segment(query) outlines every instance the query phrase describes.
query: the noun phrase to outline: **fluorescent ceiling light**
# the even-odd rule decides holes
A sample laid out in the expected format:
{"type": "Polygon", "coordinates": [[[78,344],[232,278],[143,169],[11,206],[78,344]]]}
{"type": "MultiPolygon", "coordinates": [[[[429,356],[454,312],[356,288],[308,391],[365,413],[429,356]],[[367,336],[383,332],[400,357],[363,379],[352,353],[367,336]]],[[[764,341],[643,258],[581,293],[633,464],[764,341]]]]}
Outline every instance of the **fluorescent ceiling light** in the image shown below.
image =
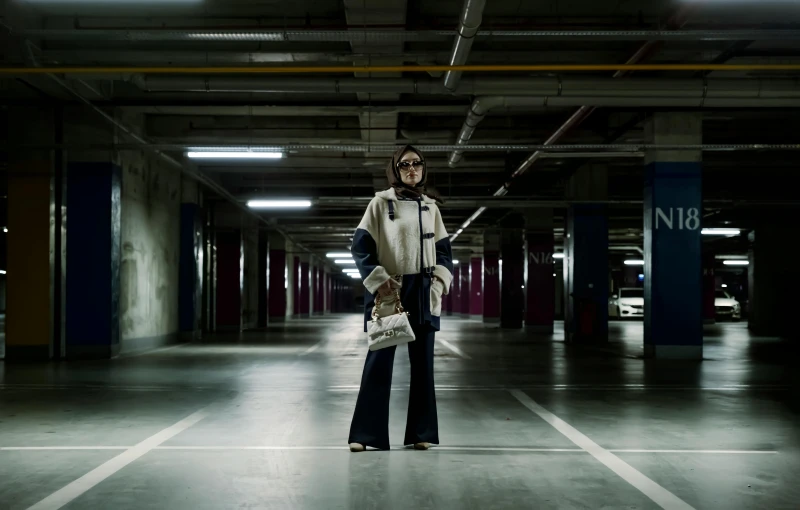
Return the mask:
{"type": "Polygon", "coordinates": [[[630,266],[644,266],[644,260],[626,260],[625,259],[624,264],[630,266]]]}
{"type": "Polygon", "coordinates": [[[724,265],[733,266],[748,266],[750,261],[746,260],[726,260],[722,262],[724,265]]]}
{"type": "Polygon", "coordinates": [[[8,232],[8,228],[7,227],[3,227],[3,232],[6,233],[8,232]]]}
{"type": "Polygon", "coordinates": [[[0,270],[0,274],[6,274],[6,270],[0,270]]]}
{"type": "Polygon", "coordinates": [[[454,266],[459,264],[459,261],[458,260],[454,260],[453,263],[454,266]]]}
{"type": "Polygon", "coordinates": [[[729,286],[726,284],[722,284],[721,286],[722,288],[726,288],[729,286]]]}
{"type": "Polygon", "coordinates": [[[283,158],[283,153],[279,152],[230,151],[225,152],[219,151],[192,151],[187,152],[187,156],[192,159],[279,159],[283,158]]]}
{"type": "Polygon", "coordinates": [[[345,268],[344,267],[343,272],[348,273],[357,273],[360,271],[356,268],[345,268]]]}
{"type": "Polygon", "coordinates": [[[564,253],[554,253],[553,256],[554,259],[564,259],[565,257],[564,253]]]}
{"type": "Polygon", "coordinates": [[[717,255],[714,257],[718,260],[748,260],[748,255],[717,255]]]}
{"type": "Polygon", "coordinates": [[[361,278],[360,274],[352,273],[354,274],[349,274],[350,277],[354,279],[361,279],[361,278]]]}
{"type": "Polygon", "coordinates": [[[251,208],[258,209],[294,208],[306,208],[311,207],[312,203],[308,200],[251,200],[247,202],[247,206],[251,208]]]}
{"type": "Polygon", "coordinates": [[[355,264],[355,261],[351,259],[336,259],[334,263],[342,265],[347,264],[355,264]]]}
{"type": "Polygon", "coordinates": [[[352,256],[350,252],[330,252],[326,254],[327,259],[328,258],[348,258],[352,256]]]}
{"type": "Polygon", "coordinates": [[[722,228],[706,228],[701,231],[701,235],[714,235],[733,236],[740,235],[741,232],[740,229],[722,228]]]}

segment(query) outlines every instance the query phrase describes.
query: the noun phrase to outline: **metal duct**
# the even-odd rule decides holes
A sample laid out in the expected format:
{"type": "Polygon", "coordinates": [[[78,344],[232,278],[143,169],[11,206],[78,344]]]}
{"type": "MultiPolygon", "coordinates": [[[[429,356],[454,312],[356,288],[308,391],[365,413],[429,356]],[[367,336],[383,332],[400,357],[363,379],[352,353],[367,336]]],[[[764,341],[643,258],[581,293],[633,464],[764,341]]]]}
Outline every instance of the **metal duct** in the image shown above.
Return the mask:
{"type": "MultiPolygon", "coordinates": [[[[444,30],[416,31],[351,29],[345,30],[236,30],[211,28],[200,30],[163,29],[83,29],[33,29],[17,32],[21,37],[54,41],[116,41],[131,42],[154,41],[239,42],[430,42],[445,41],[452,36],[452,32],[444,30]]],[[[500,39],[537,39],[546,41],[557,40],[614,41],[618,40],[663,41],[671,40],[698,41],[776,40],[781,41],[800,39],[800,30],[793,29],[715,30],[532,30],[477,30],[480,18],[476,26],[473,19],[465,26],[475,26],[472,37],[500,39]]],[[[482,12],[485,0],[464,0],[473,5],[482,12]]]]}
{"type": "MultiPolygon", "coordinates": [[[[577,106],[602,107],[745,107],[749,105],[760,107],[781,107],[800,106],[800,83],[796,80],[783,80],[776,82],[729,80],[727,84],[705,81],[701,81],[693,86],[686,80],[665,81],[659,80],[660,84],[650,91],[643,85],[651,80],[632,79],[623,81],[608,79],[606,83],[596,81],[592,96],[573,96],[572,85],[577,92],[583,92],[589,81],[567,85],[560,95],[552,97],[518,96],[485,96],[476,98],[472,104],[456,141],[457,146],[467,146],[477,126],[490,110],[500,108],[577,106]],[[613,90],[604,85],[624,85],[621,90],[613,90]]],[[[568,130],[588,114],[584,109],[580,109],[542,145],[548,146],[555,142],[568,130]]],[[[453,168],[462,160],[464,150],[460,149],[452,152],[447,163],[453,168]]],[[[532,162],[520,166],[526,168],[542,155],[537,153],[531,156],[532,162]]]]}
{"type": "MultiPolygon", "coordinates": [[[[485,5],[485,0],[464,0],[464,4],[450,58],[448,59],[449,65],[462,65],[466,63],[475,37],[482,21],[482,15],[485,5]]],[[[460,71],[447,71],[443,78],[443,84],[445,88],[451,91],[455,91],[462,74],[460,71]]]]}
{"type": "MultiPolygon", "coordinates": [[[[668,102],[677,99],[688,100],[677,106],[701,106],[709,101],[722,100],[800,99],[800,79],[674,79],[634,78],[625,80],[586,78],[471,77],[461,80],[454,94],[458,95],[503,96],[498,98],[477,98],[473,106],[476,115],[484,115],[488,110],[498,106],[517,107],[527,105],[531,106],[566,105],[583,98],[591,98],[600,103],[607,99],[614,105],[630,98],[632,106],[660,105],[659,100],[668,102]],[[530,100],[530,96],[539,96],[539,101],[530,100]],[[527,98],[514,100],[514,96],[527,98]],[[481,106],[483,101],[489,108],[481,106]]],[[[450,93],[438,80],[406,78],[390,78],[320,77],[316,79],[249,76],[232,77],[172,76],[140,76],[133,77],[132,82],[144,90],[152,92],[177,92],[182,91],[211,92],[298,93],[401,93],[434,95],[450,93]]]]}

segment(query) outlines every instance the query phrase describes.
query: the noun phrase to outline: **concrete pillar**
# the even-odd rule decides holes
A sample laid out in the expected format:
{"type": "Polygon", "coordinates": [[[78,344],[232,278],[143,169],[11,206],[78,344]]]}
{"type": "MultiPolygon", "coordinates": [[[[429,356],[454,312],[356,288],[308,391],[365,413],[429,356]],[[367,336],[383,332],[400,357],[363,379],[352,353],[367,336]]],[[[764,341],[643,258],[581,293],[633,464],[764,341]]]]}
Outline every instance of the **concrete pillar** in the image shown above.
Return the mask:
{"type": "Polygon", "coordinates": [[[179,253],[179,286],[178,290],[179,310],[179,329],[183,340],[193,340],[201,337],[201,307],[203,280],[203,248],[201,200],[199,187],[195,180],[184,179],[182,183],[179,253]]]}
{"type": "Polygon", "coordinates": [[[454,268],[453,279],[450,293],[451,299],[451,307],[448,315],[455,316],[460,315],[461,307],[461,270],[460,261],[454,258],[454,268]]]}
{"type": "Polygon", "coordinates": [[[300,317],[300,276],[301,266],[300,257],[298,254],[294,254],[291,258],[292,261],[290,269],[290,293],[291,299],[289,303],[292,317],[300,317]]]}
{"type": "Polygon", "coordinates": [[[268,281],[267,290],[268,296],[267,300],[268,304],[268,320],[271,322],[284,322],[286,317],[287,288],[286,253],[286,241],[282,234],[275,232],[268,233],[268,281]]]}
{"type": "MultiPolygon", "coordinates": [[[[60,282],[59,266],[63,265],[62,231],[61,214],[53,216],[50,210],[61,210],[61,181],[56,188],[56,180],[61,178],[61,166],[57,160],[57,154],[48,150],[9,151],[8,182],[7,268],[7,301],[5,361],[37,361],[50,359],[54,354],[54,346],[61,347],[61,305],[56,297],[57,293],[51,294],[51,284],[54,292],[60,282]]],[[[60,119],[56,111],[48,107],[26,108],[11,107],[8,112],[8,145],[39,143],[48,144],[59,139],[60,119]]]]}
{"type": "Polygon", "coordinates": [[[306,254],[302,254],[300,257],[299,301],[299,313],[300,317],[309,317],[311,313],[311,300],[312,296],[311,283],[311,269],[310,256],[306,254]]]}
{"type": "Polygon", "coordinates": [[[800,269],[790,243],[786,239],[791,239],[799,227],[788,218],[777,218],[777,214],[770,218],[759,219],[755,231],[751,232],[748,238],[750,246],[749,251],[748,281],[749,293],[748,327],[755,335],[774,336],[796,339],[800,337],[795,320],[796,314],[796,283],[800,275],[800,269]]]}
{"type": "Polygon", "coordinates": [[[524,252],[524,220],[522,216],[516,213],[512,213],[504,219],[501,225],[501,257],[502,261],[500,303],[501,303],[500,324],[502,328],[511,329],[521,329],[523,324],[525,301],[523,289],[525,281],[524,274],[525,257],[524,252]]]}
{"type": "Polygon", "coordinates": [[[270,234],[269,231],[263,228],[258,228],[257,251],[257,271],[258,275],[257,286],[257,328],[267,328],[269,321],[269,238],[270,234]]]}
{"type": "Polygon", "coordinates": [[[499,230],[492,230],[484,233],[483,246],[484,253],[483,266],[483,322],[488,323],[500,323],[500,258],[501,236],[499,230]]]}
{"type": "MultiPolygon", "coordinates": [[[[647,151],[645,161],[644,224],[645,295],[644,344],[646,357],[690,359],[702,359],[703,349],[702,258],[701,254],[702,202],[702,152],[698,151],[647,151]]],[[[645,125],[646,142],[654,144],[702,144],[702,113],[656,113],[645,125]]]]}
{"type": "Polygon", "coordinates": [[[703,270],[702,296],[703,318],[704,324],[714,324],[716,321],[716,309],[715,305],[716,291],[716,280],[715,269],[716,261],[713,253],[708,253],[703,256],[703,270]]]}
{"type": "Polygon", "coordinates": [[[470,301],[470,317],[478,319],[482,318],[483,312],[483,260],[482,256],[477,256],[473,255],[470,260],[470,293],[472,297],[470,301]]]}
{"type": "MultiPolygon", "coordinates": [[[[606,207],[602,205],[574,203],[568,207],[564,252],[565,298],[565,341],[579,343],[602,343],[608,340],[608,300],[609,296],[608,259],[608,221],[606,207]]],[[[576,201],[603,200],[607,198],[607,169],[602,166],[587,165],[579,169],[571,178],[567,187],[567,199],[576,201]]]]}
{"type": "Polygon", "coordinates": [[[203,301],[203,325],[206,331],[212,332],[216,330],[216,285],[217,281],[216,274],[217,261],[216,244],[216,205],[213,201],[207,204],[205,218],[204,272],[203,301]]]}
{"type": "Polygon", "coordinates": [[[217,298],[216,322],[218,330],[229,330],[242,331],[243,298],[242,259],[243,242],[241,229],[217,230],[216,240],[217,244],[217,284],[216,288],[217,298]]]}
{"type": "Polygon", "coordinates": [[[471,257],[466,256],[459,259],[460,275],[460,302],[461,306],[459,312],[460,316],[464,318],[470,318],[471,300],[475,298],[471,294],[471,284],[470,280],[471,262],[471,257]]]}
{"type": "Polygon", "coordinates": [[[553,231],[553,209],[537,209],[527,213],[525,218],[526,222],[525,244],[526,252],[526,262],[525,294],[526,298],[525,321],[525,326],[533,331],[544,333],[552,333],[554,329],[555,309],[555,279],[553,273],[554,236],[553,231]]]}

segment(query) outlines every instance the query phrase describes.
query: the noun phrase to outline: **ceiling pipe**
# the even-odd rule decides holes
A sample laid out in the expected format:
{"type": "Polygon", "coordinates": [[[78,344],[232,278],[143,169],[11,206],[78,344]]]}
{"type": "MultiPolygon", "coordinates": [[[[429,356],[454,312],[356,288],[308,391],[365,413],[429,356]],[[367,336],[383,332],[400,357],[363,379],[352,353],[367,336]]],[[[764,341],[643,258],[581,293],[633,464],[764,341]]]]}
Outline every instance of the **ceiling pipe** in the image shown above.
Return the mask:
{"type": "MultiPolygon", "coordinates": [[[[448,60],[449,65],[453,66],[458,65],[463,65],[467,62],[472,45],[482,21],[482,16],[486,0],[464,0],[463,7],[459,23],[450,58],[448,60]]],[[[447,71],[444,76],[442,82],[444,87],[451,92],[455,91],[460,80],[462,72],[458,71],[447,71]]]]}
{"type": "MultiPolygon", "coordinates": [[[[334,30],[299,30],[217,29],[210,27],[199,30],[171,29],[98,29],[94,28],[72,29],[30,29],[17,32],[22,37],[52,41],[97,41],[148,42],[171,41],[202,42],[360,42],[434,42],[445,41],[453,35],[449,30],[428,30],[410,31],[362,29],[334,30]]],[[[458,31],[462,32],[462,23],[473,33],[469,38],[516,39],[536,39],[546,41],[568,40],[601,41],[665,41],[669,40],[696,41],[777,40],[783,41],[800,39],[800,30],[792,29],[650,30],[478,30],[481,18],[466,20],[466,3],[474,4],[482,14],[484,0],[465,0],[465,9],[460,21],[458,31]]]]}
{"type": "MultiPolygon", "coordinates": [[[[589,105],[583,105],[545,141],[545,145],[551,145],[556,143],[571,129],[580,124],[593,113],[596,107],[589,105]]],[[[514,179],[526,172],[541,156],[542,151],[537,150],[522,162],[503,185],[494,192],[493,197],[501,197],[506,195],[514,179]]],[[[642,45],[627,61],[625,65],[635,65],[647,59],[662,47],[661,41],[649,41],[642,45]]],[[[687,5],[678,10],[666,23],[669,30],[676,30],[682,28],[687,22],[693,6],[687,5]]],[[[455,235],[451,236],[451,243],[473,221],[484,212],[485,208],[481,207],[465,222],[455,235]]],[[[612,79],[623,77],[629,73],[620,69],[615,72],[612,79]]]]}
{"type": "MultiPolygon", "coordinates": [[[[516,108],[523,106],[540,107],[569,105],[577,101],[589,101],[601,104],[641,106],[674,105],[676,100],[685,100],[680,106],[702,106],[704,101],[791,99],[800,98],[800,78],[755,79],[704,78],[686,79],[641,78],[624,80],[552,76],[550,77],[471,77],[462,79],[453,93],[457,95],[482,96],[498,96],[477,98],[471,109],[472,115],[470,123],[477,121],[491,109],[499,107],[516,108]]],[[[406,78],[324,78],[252,77],[156,76],[134,75],[130,81],[143,90],[150,92],[231,92],[344,94],[367,93],[397,93],[435,95],[451,94],[439,80],[406,78]]]]}

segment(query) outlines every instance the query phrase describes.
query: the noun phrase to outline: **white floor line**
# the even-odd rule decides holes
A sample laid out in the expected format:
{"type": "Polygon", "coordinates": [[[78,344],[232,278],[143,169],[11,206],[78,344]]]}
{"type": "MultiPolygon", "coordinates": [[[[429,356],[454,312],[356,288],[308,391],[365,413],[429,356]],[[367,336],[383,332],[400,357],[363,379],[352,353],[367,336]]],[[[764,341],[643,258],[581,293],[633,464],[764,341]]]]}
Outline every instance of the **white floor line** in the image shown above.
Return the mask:
{"type": "Polygon", "coordinates": [[[103,481],[161,444],[187,429],[201,420],[208,414],[207,407],[197,411],[184,419],[150,437],[115,457],[30,507],[27,510],[54,510],[59,509],[71,502],[103,481]]]}
{"type": "Polygon", "coordinates": [[[709,454],[777,454],[779,451],[769,450],[687,450],[651,449],[609,449],[608,451],[615,453],[674,453],[709,454]]]}
{"type": "MultiPolygon", "coordinates": [[[[214,450],[218,451],[231,450],[348,450],[348,446],[315,445],[307,446],[251,446],[243,445],[217,446],[211,445],[209,446],[156,446],[151,450],[214,450]]],[[[763,455],[778,454],[778,451],[770,450],[702,450],[680,449],[608,449],[607,451],[612,453],[677,454],[712,454],[735,455],[763,455]]],[[[450,451],[541,452],[571,452],[590,453],[580,448],[544,448],[522,447],[484,446],[434,446],[435,450],[450,451]]],[[[129,450],[134,446],[9,446],[7,447],[0,447],[0,451],[82,451],[129,450]]],[[[393,448],[404,448],[400,445],[393,448]]]]}
{"type": "Polygon", "coordinates": [[[578,446],[585,450],[597,460],[613,471],[619,476],[644,494],[662,508],[670,510],[695,510],[691,506],[619,458],[609,451],[604,449],[576,429],[559,418],[541,406],[520,390],[509,390],[511,394],[526,407],[552,426],[578,446]]]}
{"type": "Polygon", "coordinates": [[[65,451],[78,450],[126,450],[132,448],[131,446],[38,446],[34,447],[15,446],[11,447],[0,447],[0,451],[57,451],[61,450],[65,451]]]}
{"type": "Polygon", "coordinates": [[[438,339],[439,342],[457,355],[464,359],[473,359],[469,355],[463,352],[462,350],[443,339],[438,339]]]}
{"type": "Polygon", "coordinates": [[[325,340],[322,340],[305,351],[299,354],[301,356],[305,356],[314,352],[320,348],[326,341],[327,343],[327,339],[323,339],[325,340]]]}

